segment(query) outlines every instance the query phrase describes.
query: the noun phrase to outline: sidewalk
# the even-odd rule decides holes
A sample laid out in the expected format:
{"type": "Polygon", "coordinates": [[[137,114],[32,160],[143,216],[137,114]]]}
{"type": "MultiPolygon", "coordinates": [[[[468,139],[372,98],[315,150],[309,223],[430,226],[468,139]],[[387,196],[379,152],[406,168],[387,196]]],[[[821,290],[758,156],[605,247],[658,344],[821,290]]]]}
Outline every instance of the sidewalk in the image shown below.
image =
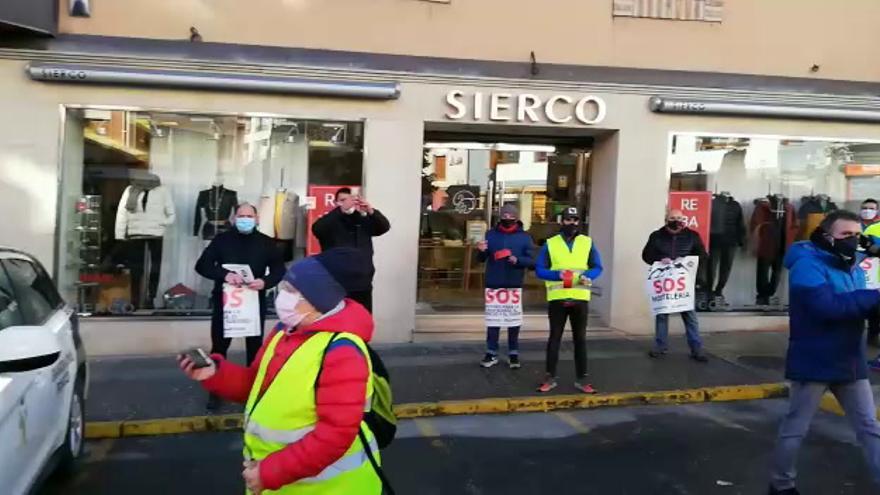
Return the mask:
{"type": "MultiPolygon", "coordinates": [[[[708,333],[703,339],[711,361],[704,365],[690,360],[683,336],[673,335],[671,353],[659,361],[646,357],[652,341],[645,338],[605,337],[588,340],[590,380],[601,394],[667,391],[708,387],[752,385],[782,381],[787,332],[749,332],[708,333]]],[[[522,370],[509,370],[505,360],[489,370],[477,365],[484,352],[483,344],[470,342],[464,343],[400,344],[376,347],[390,371],[396,404],[537,396],[535,388],[544,375],[544,342],[531,340],[521,343],[522,370]]],[[[174,356],[163,357],[98,358],[91,360],[90,394],[87,407],[87,418],[90,422],[139,420],[201,416],[205,415],[206,393],[177,369],[174,356]]],[[[570,341],[563,346],[559,369],[560,385],[552,394],[574,394],[574,366],[570,341]]],[[[217,415],[241,413],[241,406],[230,404],[217,411],[217,415]]],[[[232,359],[242,363],[243,356],[234,355],[232,359]]]]}

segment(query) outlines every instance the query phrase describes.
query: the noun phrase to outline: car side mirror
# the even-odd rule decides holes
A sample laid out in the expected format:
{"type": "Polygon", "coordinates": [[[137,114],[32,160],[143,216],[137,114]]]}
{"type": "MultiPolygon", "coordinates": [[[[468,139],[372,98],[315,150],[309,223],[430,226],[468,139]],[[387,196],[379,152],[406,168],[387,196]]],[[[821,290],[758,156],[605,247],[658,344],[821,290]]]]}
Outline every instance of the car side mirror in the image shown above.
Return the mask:
{"type": "Polygon", "coordinates": [[[51,331],[41,327],[33,326],[13,326],[0,330],[0,373],[9,373],[31,371],[47,367],[58,361],[61,353],[60,345],[56,336],[51,331]]]}

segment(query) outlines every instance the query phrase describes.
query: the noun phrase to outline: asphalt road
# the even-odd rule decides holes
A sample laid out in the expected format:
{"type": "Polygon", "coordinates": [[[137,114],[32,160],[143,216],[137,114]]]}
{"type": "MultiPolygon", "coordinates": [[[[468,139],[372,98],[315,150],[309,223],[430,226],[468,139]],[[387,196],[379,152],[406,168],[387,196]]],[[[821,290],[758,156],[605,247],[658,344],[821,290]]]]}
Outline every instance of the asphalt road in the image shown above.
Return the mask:
{"type": "MultiPolygon", "coordinates": [[[[642,407],[499,416],[469,416],[421,419],[402,422],[397,440],[382,456],[398,494],[438,495],[545,494],[766,494],[767,468],[777,423],[786,403],[781,400],[764,401],[660,407],[642,407]]],[[[240,477],[240,433],[208,433],[191,435],[105,440],[90,443],[81,471],[70,480],[51,480],[38,494],[53,495],[244,493],[240,477]]],[[[804,494],[849,495],[879,493],[872,486],[859,449],[843,418],[820,412],[801,453],[800,488],[804,494]]]]}

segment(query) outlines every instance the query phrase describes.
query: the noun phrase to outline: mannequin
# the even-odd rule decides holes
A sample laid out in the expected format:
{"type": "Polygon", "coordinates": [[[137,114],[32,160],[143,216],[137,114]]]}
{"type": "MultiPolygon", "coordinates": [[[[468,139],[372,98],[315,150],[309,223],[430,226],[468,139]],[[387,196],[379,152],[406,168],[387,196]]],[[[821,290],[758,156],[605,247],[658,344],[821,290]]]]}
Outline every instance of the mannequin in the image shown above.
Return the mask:
{"type": "Polygon", "coordinates": [[[234,213],[238,201],[237,192],[224,187],[222,182],[219,178],[213,182],[211,188],[199,192],[196,204],[193,235],[198,237],[200,230],[202,239],[211,241],[217,234],[227,231],[231,227],[230,220],[234,213]],[[204,225],[202,218],[204,213],[204,225]]]}
{"type": "Polygon", "coordinates": [[[131,302],[136,308],[153,309],[158,287],[162,256],[163,238],[167,227],[175,222],[175,210],[170,192],[162,185],[158,176],[144,171],[133,171],[130,184],[124,191],[118,205],[114,233],[115,239],[123,241],[126,261],[131,273],[131,302]],[[145,289],[141,286],[148,271],[148,279],[145,289]]]}
{"type": "Polygon", "coordinates": [[[710,230],[710,243],[708,279],[708,286],[716,300],[716,304],[724,305],[723,293],[731,271],[737,247],[744,247],[746,234],[742,207],[729,192],[724,191],[713,196],[710,230]]]}
{"type": "Polygon", "coordinates": [[[802,198],[801,206],[798,210],[798,217],[802,227],[799,237],[800,240],[807,240],[815,229],[827,215],[829,213],[838,209],[837,205],[825,194],[812,194],[802,198]]]}
{"type": "Polygon", "coordinates": [[[771,297],[775,296],[780,280],[784,256],[787,250],[796,239],[799,229],[799,224],[792,205],[786,196],[776,193],[755,200],[756,207],[750,222],[750,230],[755,241],[757,264],[756,275],[757,305],[769,305],[771,297]]]}

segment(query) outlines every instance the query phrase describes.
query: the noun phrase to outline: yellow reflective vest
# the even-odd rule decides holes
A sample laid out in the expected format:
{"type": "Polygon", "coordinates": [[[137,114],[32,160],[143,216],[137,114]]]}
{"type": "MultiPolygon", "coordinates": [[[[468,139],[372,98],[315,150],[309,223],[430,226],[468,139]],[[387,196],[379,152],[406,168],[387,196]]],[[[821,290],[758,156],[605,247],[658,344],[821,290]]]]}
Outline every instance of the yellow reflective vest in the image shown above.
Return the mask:
{"type": "MultiPolygon", "coordinates": [[[[327,332],[317,333],[304,342],[285,363],[261,398],[257,399],[276,347],[284,333],[278,331],[270,342],[263,356],[247,402],[244,431],[244,459],[259,461],[301,439],[314,430],[317,423],[315,386],[326,349],[335,335],[327,332]]],[[[302,479],[275,491],[263,491],[267,495],[327,495],[331,494],[378,495],[382,492],[381,481],[370,462],[359,438],[355,437],[351,445],[342,457],[313,478],[302,479]]],[[[365,410],[369,409],[373,391],[372,368],[366,346],[359,336],[348,333],[338,333],[335,338],[351,340],[360,348],[370,368],[365,400],[365,410]]],[[[362,420],[361,426],[375,458],[379,462],[379,451],[372,432],[362,420]]]]}
{"type": "Polygon", "coordinates": [[[589,269],[588,262],[593,243],[590,237],[583,235],[577,235],[570,250],[562,235],[557,235],[547,240],[548,253],[550,260],[550,269],[556,271],[573,271],[575,284],[570,288],[565,288],[563,282],[557,281],[546,281],[547,295],[547,301],[564,300],[572,300],[591,301],[591,290],[586,286],[578,285],[578,280],[581,274],[589,269]]]}
{"type": "Polygon", "coordinates": [[[880,222],[876,222],[866,227],[862,234],[873,237],[880,238],[880,222]]]}

